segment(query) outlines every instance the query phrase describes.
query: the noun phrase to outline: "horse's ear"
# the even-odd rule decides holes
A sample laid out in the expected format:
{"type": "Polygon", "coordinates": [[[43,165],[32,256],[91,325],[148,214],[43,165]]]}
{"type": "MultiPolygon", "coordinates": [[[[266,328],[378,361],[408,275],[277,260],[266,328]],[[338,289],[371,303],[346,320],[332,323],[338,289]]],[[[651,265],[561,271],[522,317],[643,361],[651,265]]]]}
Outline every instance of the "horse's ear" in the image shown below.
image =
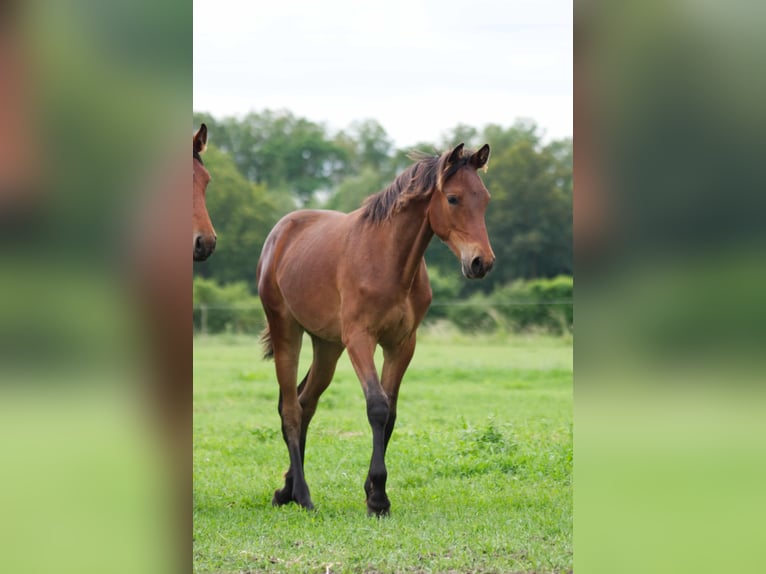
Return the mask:
{"type": "Polygon", "coordinates": [[[476,170],[483,168],[487,163],[489,156],[490,152],[490,148],[488,144],[484,144],[478,151],[471,156],[470,161],[471,165],[475,167],[476,170]]]}
{"type": "Polygon", "coordinates": [[[464,145],[464,143],[460,143],[453,149],[449,156],[447,161],[447,165],[450,165],[458,161],[462,157],[462,153],[464,145]]]}
{"type": "Polygon", "coordinates": [[[193,150],[197,153],[201,153],[205,150],[207,143],[207,127],[203,122],[200,127],[193,137],[193,150]]]}

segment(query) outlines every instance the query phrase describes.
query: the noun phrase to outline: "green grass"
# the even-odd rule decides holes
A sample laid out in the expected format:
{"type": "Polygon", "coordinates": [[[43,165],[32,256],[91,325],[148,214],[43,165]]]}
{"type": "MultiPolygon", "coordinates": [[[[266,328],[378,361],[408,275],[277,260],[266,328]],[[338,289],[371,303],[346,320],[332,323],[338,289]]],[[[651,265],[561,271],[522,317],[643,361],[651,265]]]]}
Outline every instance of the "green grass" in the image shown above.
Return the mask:
{"type": "MultiPolygon", "coordinates": [[[[307,513],[295,505],[272,508],[272,492],[281,485],[288,461],[276,407],[278,392],[272,363],[262,360],[256,338],[221,336],[194,339],[194,566],[198,573],[273,572],[569,572],[572,564],[572,340],[539,336],[499,338],[422,336],[400,392],[397,424],[387,453],[388,493],[392,506],[389,518],[367,518],[363,486],[371,451],[371,437],[362,390],[344,353],[334,380],[323,396],[309,432],[306,456],[306,476],[317,511],[307,513]]],[[[304,343],[301,374],[309,367],[310,342],[304,343]]]]}

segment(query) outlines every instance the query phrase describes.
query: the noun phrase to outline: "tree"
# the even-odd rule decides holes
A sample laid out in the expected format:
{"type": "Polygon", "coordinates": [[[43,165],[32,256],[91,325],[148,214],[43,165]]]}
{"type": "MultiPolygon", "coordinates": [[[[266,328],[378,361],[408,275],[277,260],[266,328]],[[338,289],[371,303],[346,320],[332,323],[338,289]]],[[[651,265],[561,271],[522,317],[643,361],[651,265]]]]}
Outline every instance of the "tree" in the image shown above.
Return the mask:
{"type": "MultiPolygon", "coordinates": [[[[487,215],[488,229],[498,263],[488,287],[518,278],[552,277],[559,274],[572,274],[572,214],[571,139],[541,147],[534,132],[527,132],[526,137],[515,137],[504,140],[512,143],[510,147],[494,152],[490,168],[484,179],[493,197],[487,215]]],[[[516,131],[515,136],[523,135],[516,131]]]]}
{"type": "Polygon", "coordinates": [[[376,120],[368,119],[363,121],[353,122],[348,130],[350,139],[353,143],[354,161],[352,168],[354,173],[360,173],[365,169],[375,170],[381,174],[381,179],[395,176],[391,171],[392,164],[391,159],[393,152],[393,143],[382,126],[376,120]]]}
{"type": "Polygon", "coordinates": [[[445,133],[442,138],[441,145],[442,150],[451,149],[463,142],[467,148],[472,148],[480,147],[484,142],[478,142],[479,133],[476,128],[463,124],[459,124],[445,133]]]}
{"type": "Polygon", "coordinates": [[[341,211],[347,213],[356,209],[361,206],[365,198],[382,189],[388,183],[382,180],[381,173],[369,167],[363,169],[360,174],[346,178],[336,189],[325,204],[324,208],[341,211]]]}
{"type": "MultiPolygon", "coordinates": [[[[306,205],[316,193],[323,190],[328,191],[337,184],[348,171],[348,150],[328,137],[325,127],[303,118],[298,118],[288,111],[266,110],[260,113],[250,113],[240,120],[233,117],[211,122],[208,126],[211,138],[221,150],[229,153],[240,172],[251,182],[266,185],[269,189],[286,191],[296,199],[297,206],[306,205]]],[[[194,120],[213,119],[203,114],[197,114],[194,120]]]]}

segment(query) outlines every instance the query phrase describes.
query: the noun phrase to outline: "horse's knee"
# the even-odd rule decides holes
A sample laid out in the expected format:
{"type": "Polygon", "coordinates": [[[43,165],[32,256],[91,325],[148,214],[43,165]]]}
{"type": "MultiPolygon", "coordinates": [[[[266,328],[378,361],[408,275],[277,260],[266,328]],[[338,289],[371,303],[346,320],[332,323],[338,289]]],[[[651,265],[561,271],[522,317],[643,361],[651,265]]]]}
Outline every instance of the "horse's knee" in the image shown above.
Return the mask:
{"type": "Polygon", "coordinates": [[[388,401],[385,395],[380,395],[372,395],[367,398],[367,413],[369,422],[373,427],[377,426],[384,427],[387,423],[390,411],[388,401]]]}

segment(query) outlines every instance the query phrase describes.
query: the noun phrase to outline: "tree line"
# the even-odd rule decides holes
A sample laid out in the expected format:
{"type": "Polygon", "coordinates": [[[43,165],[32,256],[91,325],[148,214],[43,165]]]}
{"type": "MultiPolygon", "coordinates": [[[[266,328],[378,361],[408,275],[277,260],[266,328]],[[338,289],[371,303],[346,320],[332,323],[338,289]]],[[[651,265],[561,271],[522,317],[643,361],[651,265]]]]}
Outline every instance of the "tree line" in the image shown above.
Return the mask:
{"type": "Polygon", "coordinates": [[[279,218],[290,211],[304,207],[334,209],[346,212],[358,208],[366,197],[384,188],[396,175],[412,163],[408,156],[413,150],[437,154],[461,142],[474,149],[488,142],[492,148],[488,172],[480,174],[492,196],[486,216],[489,237],[497,258],[494,270],[482,281],[464,280],[453,254],[436,237],[425,254],[436,298],[455,299],[508,291],[502,288],[515,281],[543,279],[572,274],[572,138],[546,142],[539,127],[533,121],[519,120],[509,127],[492,124],[479,128],[460,124],[446,131],[439,142],[423,142],[406,149],[397,149],[383,127],[373,119],[355,122],[342,131],[332,132],[325,126],[285,111],[263,110],[240,117],[217,118],[205,113],[194,113],[194,127],[206,122],[209,132],[209,146],[203,157],[212,178],[207,194],[207,206],[219,237],[215,256],[194,268],[195,276],[225,284],[243,282],[254,295],[256,265],[265,237],[279,218]]]}

